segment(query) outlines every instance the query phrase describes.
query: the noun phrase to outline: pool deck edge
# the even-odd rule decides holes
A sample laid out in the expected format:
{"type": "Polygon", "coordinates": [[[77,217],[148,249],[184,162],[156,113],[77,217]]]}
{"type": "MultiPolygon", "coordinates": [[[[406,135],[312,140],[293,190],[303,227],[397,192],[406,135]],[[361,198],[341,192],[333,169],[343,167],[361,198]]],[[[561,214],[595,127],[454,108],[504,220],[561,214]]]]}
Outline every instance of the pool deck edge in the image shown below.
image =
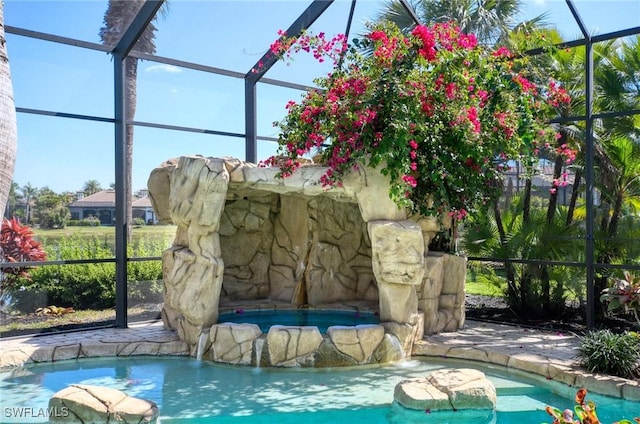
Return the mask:
{"type": "MultiPolygon", "coordinates": [[[[463,359],[493,364],[532,373],[575,387],[584,387],[593,392],[632,401],[640,401],[640,384],[636,381],[610,376],[588,373],[578,367],[575,360],[580,339],[576,335],[536,330],[509,325],[479,322],[468,320],[464,328],[455,332],[426,336],[413,346],[413,356],[463,359]]],[[[177,356],[188,356],[189,349],[186,343],[179,340],[177,333],[164,328],[161,322],[134,323],[126,329],[108,328],[67,333],[0,339],[0,369],[19,366],[27,363],[50,362],[89,357],[150,355],[177,356]]]]}

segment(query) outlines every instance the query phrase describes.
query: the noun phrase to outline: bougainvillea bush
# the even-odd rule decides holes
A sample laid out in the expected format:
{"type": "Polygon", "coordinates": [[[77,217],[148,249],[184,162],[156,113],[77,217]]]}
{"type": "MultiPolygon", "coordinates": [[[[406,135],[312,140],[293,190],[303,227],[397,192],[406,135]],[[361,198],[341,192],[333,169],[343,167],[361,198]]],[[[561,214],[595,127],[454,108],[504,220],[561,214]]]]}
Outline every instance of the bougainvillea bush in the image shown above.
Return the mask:
{"type": "Polygon", "coordinates": [[[280,176],[287,177],[298,168],[302,157],[317,155],[328,168],[321,183],[328,188],[340,185],[344,176],[361,166],[378,167],[391,181],[390,197],[400,206],[424,215],[448,214],[455,219],[461,219],[499,196],[502,188],[501,177],[516,160],[533,170],[540,155],[562,154],[569,162],[575,158],[574,152],[565,145],[557,147],[557,132],[544,120],[554,115],[553,108],[570,101],[566,91],[554,80],[536,84],[527,78],[528,59],[503,48],[492,50],[479,46],[473,34],[464,34],[452,24],[437,24],[432,27],[418,26],[407,35],[392,23],[369,24],[370,33],[347,46],[343,35],[327,41],[322,34],[290,38],[284,33],[271,47],[272,53],[287,59],[293,52],[304,50],[321,59],[328,57],[334,61],[333,72],[315,80],[318,89],[309,90],[299,102],[288,102],[286,118],[275,124],[280,129],[278,154],[266,161],[266,165],[280,165],[280,176]]]}

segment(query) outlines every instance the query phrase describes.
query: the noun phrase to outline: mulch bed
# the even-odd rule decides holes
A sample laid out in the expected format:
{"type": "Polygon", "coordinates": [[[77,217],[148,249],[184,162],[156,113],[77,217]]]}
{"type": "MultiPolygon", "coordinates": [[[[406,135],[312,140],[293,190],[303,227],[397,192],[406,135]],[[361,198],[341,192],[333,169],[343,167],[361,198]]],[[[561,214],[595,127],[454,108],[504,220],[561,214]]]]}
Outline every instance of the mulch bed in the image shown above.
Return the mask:
{"type": "MultiPolygon", "coordinates": [[[[588,333],[584,309],[573,306],[568,306],[562,315],[554,317],[520,317],[513,312],[502,298],[476,295],[466,295],[466,317],[473,320],[511,324],[540,329],[569,332],[580,335],[588,333]]],[[[634,320],[618,317],[608,316],[598,318],[595,325],[595,329],[608,329],[616,333],[626,331],[637,330],[634,320]]]]}

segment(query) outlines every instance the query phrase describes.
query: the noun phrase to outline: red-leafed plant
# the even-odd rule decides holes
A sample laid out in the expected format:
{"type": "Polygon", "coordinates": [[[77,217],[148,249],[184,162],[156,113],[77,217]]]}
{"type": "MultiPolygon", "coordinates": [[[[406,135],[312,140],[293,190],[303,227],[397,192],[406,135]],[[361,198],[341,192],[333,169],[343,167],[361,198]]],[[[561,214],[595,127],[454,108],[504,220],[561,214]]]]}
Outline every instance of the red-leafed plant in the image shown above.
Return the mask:
{"type": "MultiPolygon", "coordinates": [[[[33,233],[29,227],[21,224],[16,217],[9,220],[3,219],[0,235],[0,259],[2,263],[12,263],[30,261],[44,261],[46,258],[46,254],[40,243],[34,240],[33,233]]],[[[21,267],[16,267],[0,266],[0,271],[2,275],[0,279],[0,301],[6,296],[7,289],[12,288],[20,279],[24,278],[29,279],[29,272],[30,267],[25,266],[21,267]]]]}

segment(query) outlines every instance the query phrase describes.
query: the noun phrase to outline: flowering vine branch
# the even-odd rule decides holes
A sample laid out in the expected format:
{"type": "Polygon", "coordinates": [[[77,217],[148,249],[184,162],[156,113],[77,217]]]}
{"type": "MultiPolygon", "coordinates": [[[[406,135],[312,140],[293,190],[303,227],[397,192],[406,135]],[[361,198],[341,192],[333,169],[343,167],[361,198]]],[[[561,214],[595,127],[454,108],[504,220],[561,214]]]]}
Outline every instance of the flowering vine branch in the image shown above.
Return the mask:
{"type": "Polygon", "coordinates": [[[459,220],[501,195],[503,175],[515,161],[521,161],[532,173],[541,156],[562,155],[568,163],[575,159],[575,151],[566,145],[555,148],[559,134],[545,121],[556,108],[570,101],[566,91],[555,81],[535,82],[527,77],[528,62],[525,56],[514,54],[504,47],[490,51],[478,45],[474,35],[462,33],[455,25],[418,26],[408,35],[392,23],[370,24],[370,34],[348,46],[343,35],[327,40],[323,33],[316,36],[305,34],[300,39],[288,38],[283,32],[271,48],[271,52],[285,59],[300,51],[309,51],[317,58],[329,57],[334,63],[333,72],[315,80],[318,89],[308,91],[299,102],[290,101],[286,107],[288,116],[275,124],[280,130],[278,156],[267,159],[262,165],[280,167],[280,177],[290,176],[299,167],[302,156],[318,153],[327,170],[320,180],[327,189],[340,185],[346,175],[361,166],[378,167],[391,181],[390,197],[400,206],[423,215],[440,215],[444,213],[459,220]]]}

